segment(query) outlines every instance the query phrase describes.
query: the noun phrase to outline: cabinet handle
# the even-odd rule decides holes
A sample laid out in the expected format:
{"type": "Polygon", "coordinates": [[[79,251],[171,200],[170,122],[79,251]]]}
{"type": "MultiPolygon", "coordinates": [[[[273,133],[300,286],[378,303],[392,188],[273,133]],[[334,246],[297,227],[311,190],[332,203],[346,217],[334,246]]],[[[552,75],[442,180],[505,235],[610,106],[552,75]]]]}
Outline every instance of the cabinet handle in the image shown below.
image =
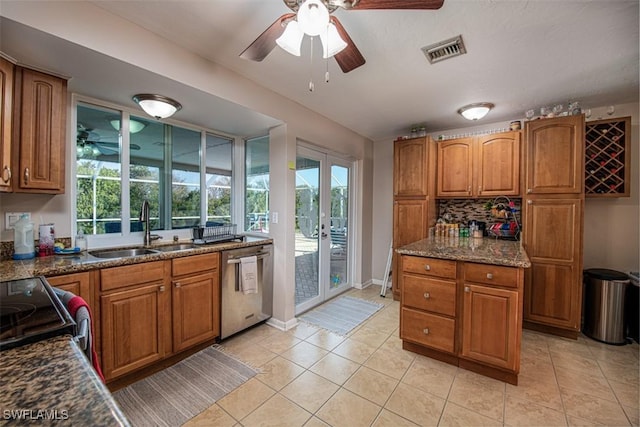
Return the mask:
{"type": "Polygon", "coordinates": [[[429,334],[429,328],[424,328],[423,331],[424,334],[427,335],[429,334]]]}
{"type": "Polygon", "coordinates": [[[533,201],[531,200],[527,200],[527,204],[531,205],[532,203],[533,205],[533,201]]]}
{"type": "Polygon", "coordinates": [[[181,287],[181,283],[177,282],[175,284],[175,288],[179,288],[181,287]]]}
{"type": "Polygon", "coordinates": [[[482,191],[482,187],[480,184],[478,187],[478,193],[481,193],[482,191]]]}
{"type": "Polygon", "coordinates": [[[528,188],[530,189],[527,189],[527,193],[532,193],[532,189],[528,188]]]}
{"type": "Polygon", "coordinates": [[[4,183],[8,183],[11,179],[11,169],[7,166],[5,165],[3,169],[2,180],[3,178],[4,183]],[[5,177],[6,175],[6,179],[5,177]]]}
{"type": "Polygon", "coordinates": [[[24,171],[24,184],[28,184],[29,182],[30,175],[28,166],[24,171]]]}
{"type": "Polygon", "coordinates": [[[431,298],[430,297],[430,293],[429,292],[425,292],[424,294],[424,298],[427,299],[431,298]]]}
{"type": "Polygon", "coordinates": [[[468,193],[471,194],[471,185],[469,185],[468,188],[468,193]]]}
{"type": "Polygon", "coordinates": [[[430,265],[426,264],[424,267],[424,268],[426,271],[430,271],[431,269],[430,265]]]}
{"type": "Polygon", "coordinates": [[[464,289],[465,292],[468,293],[470,292],[470,288],[467,286],[465,286],[464,289]]]}
{"type": "Polygon", "coordinates": [[[487,273],[486,275],[487,279],[491,280],[492,278],[493,280],[493,274],[491,273],[487,273]]]}
{"type": "Polygon", "coordinates": [[[164,292],[165,290],[165,286],[163,285],[162,284],[159,288],[159,292],[164,292]]]}

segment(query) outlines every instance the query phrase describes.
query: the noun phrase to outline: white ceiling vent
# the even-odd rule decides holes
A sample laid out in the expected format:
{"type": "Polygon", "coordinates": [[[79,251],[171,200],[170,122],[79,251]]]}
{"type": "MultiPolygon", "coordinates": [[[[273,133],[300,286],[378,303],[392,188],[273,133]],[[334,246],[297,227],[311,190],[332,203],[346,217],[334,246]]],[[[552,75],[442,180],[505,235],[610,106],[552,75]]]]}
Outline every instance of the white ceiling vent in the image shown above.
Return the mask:
{"type": "Polygon", "coordinates": [[[461,35],[457,36],[422,48],[421,49],[431,64],[445,60],[457,56],[467,53],[461,35]]]}

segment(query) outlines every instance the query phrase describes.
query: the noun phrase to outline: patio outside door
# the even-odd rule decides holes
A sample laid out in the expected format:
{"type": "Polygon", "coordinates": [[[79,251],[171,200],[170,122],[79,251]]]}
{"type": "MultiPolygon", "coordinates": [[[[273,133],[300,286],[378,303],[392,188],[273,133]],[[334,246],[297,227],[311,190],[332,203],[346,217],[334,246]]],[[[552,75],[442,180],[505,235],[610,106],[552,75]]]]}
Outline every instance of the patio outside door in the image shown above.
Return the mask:
{"type": "Polygon", "coordinates": [[[351,174],[351,162],[303,147],[298,147],[296,163],[296,222],[295,226],[296,282],[296,314],[303,312],[342,292],[350,287],[350,274],[349,227],[351,223],[349,216],[350,197],[349,190],[351,174]]]}

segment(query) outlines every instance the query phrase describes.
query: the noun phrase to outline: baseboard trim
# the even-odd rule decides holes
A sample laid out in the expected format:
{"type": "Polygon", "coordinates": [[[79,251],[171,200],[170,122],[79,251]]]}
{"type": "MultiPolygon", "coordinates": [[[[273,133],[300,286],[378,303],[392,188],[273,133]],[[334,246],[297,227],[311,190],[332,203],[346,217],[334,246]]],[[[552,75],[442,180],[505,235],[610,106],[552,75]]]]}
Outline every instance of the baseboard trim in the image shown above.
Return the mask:
{"type": "Polygon", "coordinates": [[[270,326],[271,326],[282,331],[287,331],[291,329],[292,329],[298,325],[298,321],[297,318],[290,319],[290,320],[286,322],[276,319],[272,317],[272,318],[268,319],[266,323],[270,326]]]}

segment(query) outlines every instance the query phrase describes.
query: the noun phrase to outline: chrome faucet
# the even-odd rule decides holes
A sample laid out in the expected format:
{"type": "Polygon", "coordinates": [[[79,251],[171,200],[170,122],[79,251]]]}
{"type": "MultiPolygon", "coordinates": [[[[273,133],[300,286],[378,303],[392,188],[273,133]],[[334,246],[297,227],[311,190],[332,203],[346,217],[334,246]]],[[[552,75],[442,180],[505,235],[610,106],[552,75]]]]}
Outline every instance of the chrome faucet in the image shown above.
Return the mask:
{"type": "Polygon", "coordinates": [[[153,240],[161,239],[161,236],[155,234],[151,234],[150,223],[150,209],[148,201],[145,199],[142,203],[140,211],[139,220],[144,223],[144,233],[145,231],[144,240],[144,246],[149,246],[153,240]]]}

